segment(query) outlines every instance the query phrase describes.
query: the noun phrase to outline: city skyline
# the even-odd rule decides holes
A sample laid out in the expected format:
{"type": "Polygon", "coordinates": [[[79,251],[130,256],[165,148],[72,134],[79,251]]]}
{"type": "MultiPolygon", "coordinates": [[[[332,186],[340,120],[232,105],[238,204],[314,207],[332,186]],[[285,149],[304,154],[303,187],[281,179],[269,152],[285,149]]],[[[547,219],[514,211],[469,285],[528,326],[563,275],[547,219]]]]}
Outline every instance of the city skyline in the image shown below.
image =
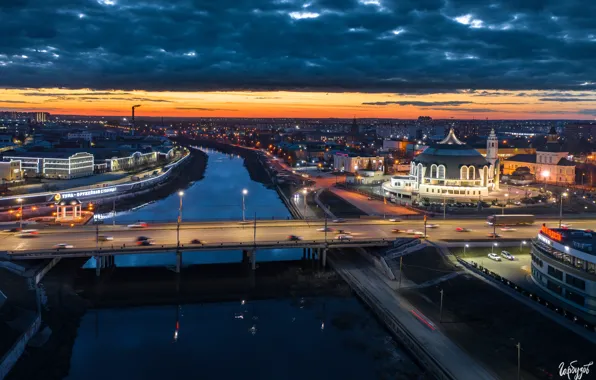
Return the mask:
{"type": "Polygon", "coordinates": [[[290,92],[283,91],[267,92],[236,91],[232,92],[166,92],[102,90],[36,89],[0,89],[0,111],[33,112],[49,112],[53,114],[92,116],[130,116],[130,106],[137,104],[143,105],[137,111],[137,117],[226,117],[249,118],[367,118],[414,119],[422,115],[440,119],[573,119],[593,120],[596,116],[596,108],[589,108],[596,100],[596,95],[589,91],[517,91],[465,90],[443,93],[420,95],[415,94],[290,92]]]}

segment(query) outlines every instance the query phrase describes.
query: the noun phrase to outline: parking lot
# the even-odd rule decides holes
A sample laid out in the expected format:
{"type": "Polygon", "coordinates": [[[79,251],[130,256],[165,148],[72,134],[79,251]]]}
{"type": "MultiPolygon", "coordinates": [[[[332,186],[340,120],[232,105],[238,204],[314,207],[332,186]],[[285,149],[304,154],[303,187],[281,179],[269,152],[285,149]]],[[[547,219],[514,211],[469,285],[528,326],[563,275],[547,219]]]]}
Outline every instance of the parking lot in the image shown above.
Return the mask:
{"type": "Polygon", "coordinates": [[[501,257],[501,261],[496,261],[489,258],[488,253],[493,252],[491,248],[487,247],[483,248],[468,248],[464,257],[462,249],[452,249],[452,251],[468,262],[474,262],[503,277],[524,287],[529,290],[533,290],[537,288],[530,277],[531,269],[531,262],[530,249],[526,246],[521,249],[518,247],[501,247],[497,246],[493,251],[501,257]],[[510,261],[499,254],[503,250],[507,251],[515,257],[515,260],[510,261]]]}

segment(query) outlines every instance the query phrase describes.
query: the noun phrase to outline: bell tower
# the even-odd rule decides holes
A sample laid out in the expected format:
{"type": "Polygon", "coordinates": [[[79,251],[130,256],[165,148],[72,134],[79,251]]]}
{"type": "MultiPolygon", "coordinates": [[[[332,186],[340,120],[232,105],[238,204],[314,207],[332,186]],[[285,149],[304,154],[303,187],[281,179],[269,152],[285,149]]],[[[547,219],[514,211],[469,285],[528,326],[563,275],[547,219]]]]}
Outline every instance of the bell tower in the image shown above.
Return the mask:
{"type": "Polygon", "coordinates": [[[499,190],[500,170],[500,162],[498,156],[498,139],[493,128],[487,140],[486,157],[487,161],[493,166],[493,190],[499,190]]]}

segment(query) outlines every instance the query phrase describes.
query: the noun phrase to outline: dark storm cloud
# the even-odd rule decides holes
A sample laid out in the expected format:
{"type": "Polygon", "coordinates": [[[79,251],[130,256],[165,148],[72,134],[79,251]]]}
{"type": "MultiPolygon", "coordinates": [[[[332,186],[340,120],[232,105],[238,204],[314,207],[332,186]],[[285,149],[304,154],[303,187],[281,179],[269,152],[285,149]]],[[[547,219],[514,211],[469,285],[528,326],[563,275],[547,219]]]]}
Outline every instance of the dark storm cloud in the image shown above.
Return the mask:
{"type": "Polygon", "coordinates": [[[26,101],[12,100],[0,100],[0,103],[5,103],[18,104],[22,104],[31,103],[26,101]]]}
{"type": "Polygon", "coordinates": [[[558,97],[554,98],[542,98],[538,99],[541,101],[548,102],[592,102],[596,101],[596,99],[588,99],[580,97],[576,98],[567,98],[558,97]]]}
{"type": "Polygon", "coordinates": [[[496,0],[492,1],[402,0],[378,0],[379,5],[355,0],[274,1],[270,0],[153,0],[149,2],[132,0],[0,0],[0,87],[33,88],[47,87],[108,89],[181,90],[292,90],[386,92],[409,94],[454,93],[458,90],[477,89],[510,91],[521,90],[591,91],[596,89],[596,22],[596,1],[576,0],[496,0]]]}
{"type": "Polygon", "coordinates": [[[456,106],[464,104],[469,104],[474,103],[469,101],[438,101],[434,102],[420,101],[380,101],[378,102],[365,102],[361,104],[363,105],[386,106],[390,105],[409,106],[425,107],[426,106],[456,106]]]}

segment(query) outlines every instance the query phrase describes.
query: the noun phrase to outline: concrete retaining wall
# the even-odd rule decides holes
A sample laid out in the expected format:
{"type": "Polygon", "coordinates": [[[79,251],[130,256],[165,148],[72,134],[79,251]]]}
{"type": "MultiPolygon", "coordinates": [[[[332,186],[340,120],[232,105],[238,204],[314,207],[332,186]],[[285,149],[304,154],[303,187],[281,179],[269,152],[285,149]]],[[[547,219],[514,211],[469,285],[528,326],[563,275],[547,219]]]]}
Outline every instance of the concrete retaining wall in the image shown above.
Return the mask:
{"type": "Polygon", "coordinates": [[[41,324],[41,316],[42,315],[38,314],[33,322],[27,330],[23,333],[19,339],[8,352],[4,355],[0,361],[0,380],[4,379],[23,353],[29,341],[38,331],[41,324]]]}

